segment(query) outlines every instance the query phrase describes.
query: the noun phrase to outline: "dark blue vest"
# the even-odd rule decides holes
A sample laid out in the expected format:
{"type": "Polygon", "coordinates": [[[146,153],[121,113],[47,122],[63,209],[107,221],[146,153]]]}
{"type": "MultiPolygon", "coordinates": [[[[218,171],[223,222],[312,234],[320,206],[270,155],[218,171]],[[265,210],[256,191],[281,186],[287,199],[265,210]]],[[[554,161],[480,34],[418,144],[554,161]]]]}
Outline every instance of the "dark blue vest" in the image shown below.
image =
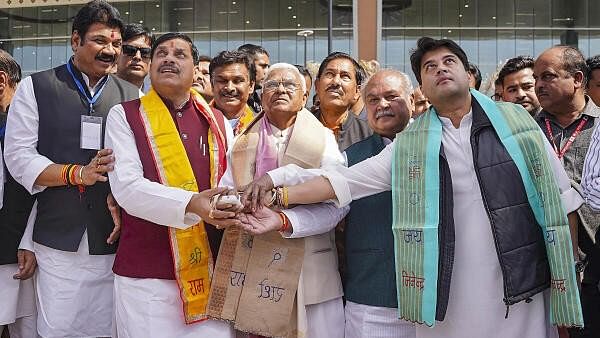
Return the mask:
{"type": "MultiPolygon", "coordinates": [[[[392,202],[391,191],[381,193],[360,199],[352,202],[350,211],[347,216],[344,233],[345,239],[345,246],[346,272],[344,282],[346,300],[356,303],[381,307],[397,308],[394,250],[394,245],[392,229],[392,202]]],[[[377,133],[349,147],[346,151],[348,167],[380,153],[385,147],[383,140],[377,133]]]]}

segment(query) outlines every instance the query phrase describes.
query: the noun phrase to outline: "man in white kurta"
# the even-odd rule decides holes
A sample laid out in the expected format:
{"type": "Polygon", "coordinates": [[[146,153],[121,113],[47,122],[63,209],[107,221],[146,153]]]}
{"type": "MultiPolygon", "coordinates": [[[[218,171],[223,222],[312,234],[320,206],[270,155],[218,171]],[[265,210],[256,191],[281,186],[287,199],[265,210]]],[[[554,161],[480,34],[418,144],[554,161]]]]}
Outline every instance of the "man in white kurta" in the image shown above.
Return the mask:
{"type": "MultiPolygon", "coordinates": [[[[333,204],[319,204],[310,206],[302,206],[282,211],[288,219],[291,226],[289,230],[280,233],[285,238],[306,238],[304,262],[298,287],[298,337],[325,338],[344,337],[344,318],[341,283],[336,264],[330,264],[336,261],[335,247],[332,240],[323,252],[311,252],[307,250],[324,249],[308,242],[320,235],[322,241],[309,242],[323,245],[323,236],[329,236],[335,226],[346,213],[348,208],[337,209],[333,204]],[[303,304],[306,294],[316,294],[311,288],[318,286],[324,291],[318,303],[303,304]],[[323,274],[318,276],[315,271],[323,274]]],[[[307,110],[302,110],[306,97],[305,81],[295,66],[282,63],[271,66],[265,78],[262,95],[265,114],[259,115],[260,119],[252,124],[249,128],[265,122],[269,124],[270,133],[261,128],[259,133],[264,133],[269,144],[277,153],[277,165],[282,162],[288,148],[295,141],[290,141],[294,133],[301,134],[301,128],[311,128],[316,125],[315,130],[324,134],[325,143],[319,165],[323,168],[343,165],[344,161],[333,134],[325,128],[307,110]],[[293,109],[284,113],[280,112],[284,105],[293,109]]],[[[236,166],[232,164],[232,156],[230,148],[227,170],[220,183],[221,186],[235,186],[233,175],[236,166]]],[[[263,212],[274,212],[264,208],[263,212]]],[[[264,155],[257,152],[256,156],[264,155]]],[[[265,233],[261,231],[254,234],[265,233]]]]}
{"type": "Polygon", "coordinates": [[[178,285],[176,270],[173,256],[178,247],[171,247],[170,232],[173,228],[184,230],[196,225],[205,229],[222,223],[212,218],[208,199],[215,194],[212,189],[205,189],[198,193],[178,186],[169,186],[169,182],[148,179],[148,171],[159,169],[147,163],[150,157],[158,158],[158,154],[149,155],[145,136],[156,140],[155,135],[141,135],[142,117],[134,121],[131,116],[139,117],[144,112],[152,110],[154,116],[165,116],[166,124],[175,123],[170,131],[179,137],[184,147],[179,155],[191,165],[199,191],[206,182],[202,180],[210,175],[215,185],[225,158],[225,129],[228,125],[219,112],[209,112],[210,108],[197,93],[190,93],[193,79],[193,68],[199,53],[188,36],[176,33],[168,33],[158,38],[154,44],[150,69],[152,89],[143,99],[125,102],[112,108],[107,120],[106,144],[113,149],[116,157],[114,170],[109,174],[112,191],[123,212],[123,231],[119,248],[113,269],[115,273],[115,297],[116,327],[120,338],[155,337],[170,337],[189,338],[200,337],[233,338],[235,333],[231,325],[226,322],[203,318],[187,324],[184,316],[183,291],[178,285]],[[207,147],[208,139],[216,130],[224,143],[215,143],[213,148],[207,147]],[[152,107],[147,104],[152,97],[156,106],[152,107]],[[137,143],[143,137],[146,148],[137,143]],[[214,161],[222,153],[222,162],[214,161]],[[132,266],[129,261],[135,261],[138,266],[132,266]]]}
{"type": "MultiPolygon", "coordinates": [[[[455,228],[455,249],[447,312],[444,319],[432,328],[423,325],[417,326],[417,338],[461,338],[465,337],[518,338],[524,337],[539,338],[553,337],[557,335],[556,328],[549,324],[548,300],[544,293],[538,293],[526,302],[520,302],[507,308],[503,301],[503,277],[491,230],[491,225],[483,203],[479,182],[474,166],[471,141],[472,111],[469,106],[463,105],[449,111],[455,112],[464,109],[462,114],[439,115],[442,125],[442,147],[449,167],[452,180],[453,213],[455,228]]],[[[311,173],[293,168],[281,168],[269,173],[275,187],[305,180],[311,175],[322,175],[328,178],[337,200],[342,207],[353,200],[392,189],[392,167],[394,142],[378,155],[348,168],[339,167],[337,171],[321,172],[316,171],[311,173]]],[[[425,53],[418,69],[427,69],[422,72],[424,89],[438,111],[444,112],[444,103],[439,100],[439,91],[449,90],[441,87],[453,85],[467,92],[465,69],[458,57],[445,46],[425,53]]],[[[560,191],[562,201],[567,213],[575,211],[583,202],[580,195],[570,186],[569,179],[549,144],[544,143],[551,166],[560,191]]]]}
{"type": "Polygon", "coordinates": [[[5,159],[7,167],[15,179],[31,194],[37,194],[38,210],[33,235],[38,268],[35,278],[37,305],[37,331],[43,337],[77,338],[88,337],[107,337],[112,335],[113,307],[113,277],[112,268],[116,238],[106,203],[108,187],[104,173],[112,168],[110,150],[98,150],[102,148],[101,131],[109,108],[129,96],[136,97],[139,90],[109,74],[120,52],[122,23],[115,8],[100,0],[84,5],[74,18],[71,45],[74,54],[67,64],[25,78],[18,87],[9,111],[6,136],[5,159]],[[67,167],[79,169],[67,178],[62,172],[67,167]],[[96,122],[84,129],[83,116],[96,122]],[[44,195],[45,212],[39,210],[44,195]],[[49,219],[56,222],[39,222],[40,219],[49,219]],[[66,198],[51,198],[59,195],[66,198]]]}

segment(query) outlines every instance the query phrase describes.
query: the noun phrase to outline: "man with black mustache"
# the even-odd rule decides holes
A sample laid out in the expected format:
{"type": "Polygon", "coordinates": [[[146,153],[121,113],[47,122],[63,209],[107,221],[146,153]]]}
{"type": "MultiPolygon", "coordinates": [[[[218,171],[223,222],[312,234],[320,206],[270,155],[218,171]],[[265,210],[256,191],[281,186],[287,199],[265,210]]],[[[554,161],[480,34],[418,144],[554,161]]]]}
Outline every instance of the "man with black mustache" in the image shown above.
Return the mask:
{"type": "Polygon", "coordinates": [[[203,98],[192,88],[194,67],[197,63],[198,52],[189,36],[179,33],[167,33],[158,38],[152,48],[150,74],[152,88],[144,97],[114,106],[108,116],[106,138],[107,145],[113,148],[116,159],[114,171],[109,173],[111,187],[116,199],[123,209],[123,232],[113,268],[115,275],[115,305],[118,336],[122,338],[176,337],[181,338],[201,337],[232,338],[236,335],[229,323],[207,319],[207,300],[212,279],[213,263],[217,258],[222,232],[212,225],[235,225],[235,220],[215,219],[221,214],[235,214],[211,211],[210,197],[226,189],[214,189],[225,168],[226,136],[226,121],[221,113],[210,108],[203,98]]]}
{"type": "Polygon", "coordinates": [[[124,27],[122,52],[118,59],[117,66],[117,71],[116,75],[120,78],[131,83],[142,90],[145,78],[149,71],[150,55],[150,51],[154,40],[154,36],[148,29],[137,23],[129,24],[124,27]]]}
{"type": "Polygon", "coordinates": [[[113,305],[113,274],[111,270],[117,245],[118,231],[107,205],[110,189],[105,174],[113,168],[112,150],[102,147],[102,135],[108,110],[115,104],[139,96],[139,89],[129,83],[111,75],[110,72],[121,52],[123,24],[118,11],[105,1],[92,1],[83,6],[75,16],[72,25],[71,46],[74,54],[67,64],[31,75],[23,80],[17,89],[8,115],[5,156],[6,164],[13,177],[29,192],[37,196],[37,214],[33,230],[34,249],[37,257],[38,272],[35,276],[39,334],[44,337],[107,337],[112,335],[113,305]]]}
{"type": "MultiPolygon", "coordinates": [[[[592,140],[592,135],[600,121],[600,109],[584,91],[588,80],[588,68],[584,57],[580,51],[570,46],[557,46],[546,50],[535,61],[533,75],[536,79],[535,88],[542,110],[535,118],[552,146],[571,180],[571,184],[578,189],[584,188],[584,192],[591,190],[582,179],[584,168],[584,161],[592,140]]],[[[585,254],[585,263],[577,265],[583,272],[583,279],[581,287],[581,297],[585,326],[583,330],[572,330],[571,335],[575,337],[598,337],[600,330],[597,320],[599,314],[598,303],[600,296],[598,288],[600,281],[600,252],[598,228],[600,224],[600,214],[592,209],[593,203],[586,203],[578,210],[579,224],[578,234],[580,251],[585,254]]]]}
{"type": "Polygon", "coordinates": [[[535,60],[528,56],[518,56],[508,60],[499,72],[497,81],[502,84],[502,100],[506,102],[510,102],[521,105],[528,111],[531,116],[535,116],[541,109],[539,102],[535,93],[535,80],[533,76],[533,68],[535,60]]]}
{"type": "Polygon", "coordinates": [[[213,89],[213,101],[209,104],[213,107],[221,111],[228,120],[233,130],[233,134],[236,135],[243,131],[250,123],[254,119],[255,111],[247,103],[249,97],[254,90],[256,75],[255,67],[247,53],[238,51],[223,51],[213,58],[209,67],[211,84],[213,89]]]}
{"type": "Polygon", "coordinates": [[[355,114],[349,114],[351,107],[360,95],[360,87],[365,77],[365,73],[362,67],[349,55],[341,52],[334,52],[325,58],[321,64],[315,82],[315,89],[320,101],[319,109],[314,114],[327,128],[331,129],[336,137],[340,151],[344,151],[349,146],[370,136],[373,132],[369,127],[367,121],[360,119],[355,114]]]}

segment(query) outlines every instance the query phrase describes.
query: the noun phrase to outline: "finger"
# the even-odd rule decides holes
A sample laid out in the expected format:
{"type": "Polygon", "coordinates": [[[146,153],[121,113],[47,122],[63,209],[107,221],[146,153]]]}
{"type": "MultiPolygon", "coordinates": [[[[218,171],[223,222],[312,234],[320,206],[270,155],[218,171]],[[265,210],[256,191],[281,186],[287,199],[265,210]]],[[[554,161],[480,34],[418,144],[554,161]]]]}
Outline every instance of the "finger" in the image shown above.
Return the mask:
{"type": "Polygon", "coordinates": [[[260,187],[257,185],[256,184],[253,188],[252,198],[251,202],[252,210],[255,211],[256,209],[258,197],[260,191],[260,187]]]}
{"type": "Polygon", "coordinates": [[[31,255],[30,259],[26,259],[25,266],[22,272],[21,273],[21,279],[26,279],[30,278],[33,274],[35,270],[36,266],[36,259],[31,255]]]}
{"type": "Polygon", "coordinates": [[[111,233],[107,239],[107,244],[114,244],[114,243],[120,236],[120,227],[115,227],[115,228],[111,233]]]}
{"type": "Polygon", "coordinates": [[[242,204],[247,205],[249,205],[250,199],[252,192],[252,186],[247,186],[242,190],[243,192],[241,199],[242,204]]]}
{"type": "Polygon", "coordinates": [[[21,250],[19,250],[17,254],[18,263],[18,267],[20,271],[21,270],[24,268],[25,262],[25,253],[21,250]]]}
{"type": "Polygon", "coordinates": [[[113,150],[109,148],[105,148],[98,151],[96,157],[102,157],[110,155],[113,153],[113,150]]]}
{"type": "Polygon", "coordinates": [[[106,165],[99,165],[95,167],[92,167],[92,170],[97,173],[102,174],[113,170],[114,169],[114,165],[110,164],[106,165]]]}
{"type": "Polygon", "coordinates": [[[109,179],[105,176],[100,174],[95,174],[97,173],[93,174],[93,178],[95,182],[107,182],[108,180],[109,179]]]}
{"type": "Polygon", "coordinates": [[[215,209],[210,213],[209,217],[215,220],[231,219],[235,217],[237,215],[233,212],[216,209],[215,209]]]}
{"type": "Polygon", "coordinates": [[[242,223],[238,220],[234,218],[229,219],[219,220],[214,220],[209,223],[213,225],[219,229],[222,229],[227,228],[231,226],[242,226],[242,223]]]}
{"type": "Polygon", "coordinates": [[[96,163],[94,164],[99,165],[103,165],[110,164],[114,162],[114,156],[110,155],[112,156],[105,156],[97,158],[96,163]]]}
{"type": "Polygon", "coordinates": [[[231,188],[227,187],[216,187],[218,188],[214,188],[207,190],[206,191],[209,196],[209,198],[216,195],[225,193],[226,192],[231,188]]]}
{"type": "Polygon", "coordinates": [[[263,188],[262,188],[258,190],[257,204],[259,209],[261,209],[263,206],[263,204],[265,192],[263,188]]]}

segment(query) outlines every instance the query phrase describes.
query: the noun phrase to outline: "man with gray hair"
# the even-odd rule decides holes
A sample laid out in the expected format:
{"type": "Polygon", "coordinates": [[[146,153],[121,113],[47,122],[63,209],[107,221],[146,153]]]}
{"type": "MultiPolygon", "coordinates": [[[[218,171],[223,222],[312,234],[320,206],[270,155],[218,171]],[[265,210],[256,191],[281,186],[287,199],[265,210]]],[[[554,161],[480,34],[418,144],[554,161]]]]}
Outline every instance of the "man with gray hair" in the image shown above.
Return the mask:
{"type": "MultiPolygon", "coordinates": [[[[345,221],[344,242],[345,250],[344,257],[346,269],[344,276],[344,289],[346,301],[345,316],[345,337],[349,338],[370,337],[376,333],[378,337],[391,337],[410,338],[415,337],[415,326],[411,323],[397,319],[398,309],[394,260],[394,246],[392,230],[392,199],[391,192],[387,191],[352,202],[345,221]]],[[[405,73],[387,69],[376,72],[368,81],[362,90],[362,96],[365,102],[369,126],[374,130],[373,135],[350,146],[345,152],[347,165],[351,166],[367,158],[377,155],[407,126],[414,108],[411,82],[405,73]]],[[[255,218],[249,216],[242,221],[246,230],[255,233],[261,233],[278,229],[282,223],[272,211],[268,216],[263,208],[254,213],[255,218]]],[[[263,181],[248,189],[250,193],[264,184],[267,190],[272,188],[272,182],[263,181]]],[[[327,223],[315,217],[311,227],[325,227],[327,223]]],[[[303,223],[296,225],[292,218],[293,233],[302,231],[303,223]]],[[[269,176],[264,176],[269,181],[269,176]]]]}
{"type": "MultiPolygon", "coordinates": [[[[399,337],[404,338],[415,337],[415,325],[398,318],[395,271],[394,266],[394,246],[392,230],[392,195],[390,190],[353,201],[350,205],[350,210],[346,218],[344,234],[345,262],[344,287],[346,302],[345,312],[346,322],[345,332],[346,338],[371,337],[373,330],[377,330],[377,337],[399,337]],[[368,320],[372,325],[363,325],[368,320]]],[[[414,109],[413,90],[408,76],[400,71],[384,69],[377,72],[371,77],[361,91],[366,107],[368,123],[374,134],[363,140],[353,144],[345,152],[348,167],[368,158],[379,154],[408,124],[414,109]]]]}
{"type": "Polygon", "coordinates": [[[575,257],[578,273],[584,273],[581,285],[581,303],[583,310],[584,330],[571,330],[570,337],[598,337],[600,333],[600,326],[598,322],[598,308],[600,277],[600,247],[598,241],[598,229],[600,225],[600,216],[595,189],[596,166],[597,148],[594,144],[594,132],[600,123],[600,109],[589,96],[584,93],[588,80],[588,67],[584,57],[580,51],[570,46],[557,46],[546,50],[535,61],[533,75],[536,79],[535,90],[542,109],[535,119],[551,144],[571,181],[571,185],[577,189],[583,189],[587,202],[576,212],[579,220],[578,239],[580,252],[585,254],[581,262],[575,257]],[[586,163],[584,170],[584,159],[586,163]]]}
{"type": "MultiPolygon", "coordinates": [[[[238,227],[230,227],[225,231],[216,264],[209,306],[211,316],[235,322],[236,330],[269,337],[344,338],[343,290],[338,269],[333,229],[347,211],[328,204],[319,205],[275,211],[267,208],[251,208],[255,213],[239,215],[240,219],[256,221],[256,227],[243,230],[238,227]]],[[[304,168],[322,168],[343,164],[343,159],[332,132],[326,128],[309,112],[303,108],[308,96],[304,79],[294,65],[279,63],[270,67],[264,79],[261,97],[263,110],[236,139],[230,148],[227,170],[220,182],[220,186],[234,186],[239,190],[268,171],[287,164],[295,164],[304,168]]],[[[250,201],[243,201],[247,207],[250,201]]]]}

